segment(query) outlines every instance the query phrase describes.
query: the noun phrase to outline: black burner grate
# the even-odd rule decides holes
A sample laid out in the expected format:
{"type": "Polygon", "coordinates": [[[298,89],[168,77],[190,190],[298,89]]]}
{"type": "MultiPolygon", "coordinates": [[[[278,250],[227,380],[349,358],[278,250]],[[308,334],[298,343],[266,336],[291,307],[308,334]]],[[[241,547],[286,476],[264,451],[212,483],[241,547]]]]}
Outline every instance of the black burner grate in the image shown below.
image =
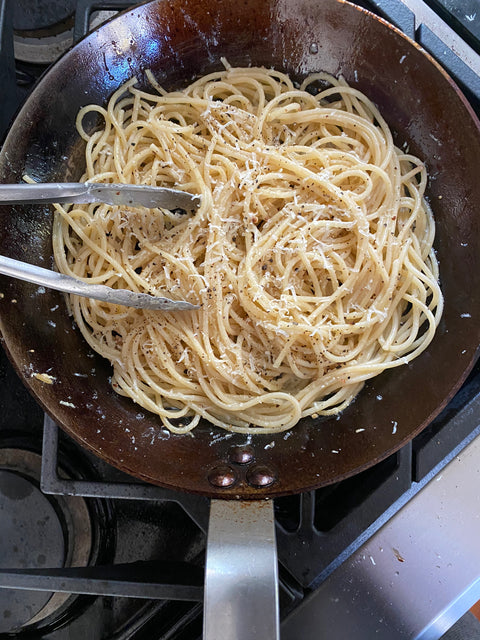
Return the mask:
{"type": "Polygon", "coordinates": [[[179,504],[203,532],[207,532],[208,523],[208,499],[197,496],[181,493],[159,487],[138,482],[123,473],[118,480],[109,482],[102,482],[91,480],[76,480],[61,478],[58,473],[58,428],[49,417],[45,415],[44,424],[42,463],[42,489],[46,494],[63,495],[73,495],[88,497],[150,501],[171,501],[179,504]]]}
{"type": "Polygon", "coordinates": [[[73,35],[74,42],[78,42],[83,37],[87,34],[90,28],[90,18],[95,10],[114,11],[118,12],[126,9],[134,4],[127,0],[77,0],[77,3],[75,15],[75,21],[73,35]]]}

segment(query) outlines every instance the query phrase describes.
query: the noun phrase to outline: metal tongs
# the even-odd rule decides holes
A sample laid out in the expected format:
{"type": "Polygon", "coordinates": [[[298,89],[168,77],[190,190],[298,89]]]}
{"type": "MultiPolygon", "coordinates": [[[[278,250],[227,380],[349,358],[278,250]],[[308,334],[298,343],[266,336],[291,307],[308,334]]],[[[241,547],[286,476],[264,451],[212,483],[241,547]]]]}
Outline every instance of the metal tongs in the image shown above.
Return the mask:
{"type": "Polygon", "coordinates": [[[171,210],[181,209],[187,212],[195,212],[200,205],[201,200],[200,196],[173,189],[143,185],[117,184],[109,184],[86,182],[84,183],[36,183],[0,184],[0,204],[45,203],[66,203],[83,204],[97,202],[113,205],[138,206],[149,208],[161,208],[171,210]]]}
{"type": "MultiPolygon", "coordinates": [[[[200,196],[172,189],[139,185],[87,183],[0,184],[0,204],[46,203],[84,203],[101,202],[113,205],[139,206],[150,208],[162,208],[172,210],[180,209],[186,212],[193,212],[199,207],[201,200],[200,196]]],[[[166,298],[93,284],[53,271],[6,257],[0,255],[0,273],[9,276],[68,293],[131,307],[167,311],[193,310],[199,307],[184,301],[176,301],[166,298]]]]}

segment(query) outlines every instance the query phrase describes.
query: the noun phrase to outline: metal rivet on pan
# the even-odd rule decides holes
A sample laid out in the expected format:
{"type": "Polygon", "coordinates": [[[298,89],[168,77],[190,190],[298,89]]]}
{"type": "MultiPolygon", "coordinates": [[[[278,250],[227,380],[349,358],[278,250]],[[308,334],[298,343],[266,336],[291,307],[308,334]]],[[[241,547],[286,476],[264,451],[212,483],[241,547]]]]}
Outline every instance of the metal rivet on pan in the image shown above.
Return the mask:
{"type": "Polygon", "coordinates": [[[252,486],[256,488],[260,488],[267,487],[271,485],[276,482],[277,478],[275,472],[267,466],[263,465],[256,465],[249,468],[246,475],[247,482],[252,486]]]}
{"type": "Polygon", "coordinates": [[[228,454],[229,461],[236,464],[248,464],[252,462],[255,458],[254,448],[250,445],[239,445],[231,448],[228,454]]]}
{"type": "Polygon", "coordinates": [[[210,470],[208,476],[208,480],[211,485],[220,488],[227,488],[232,486],[237,480],[237,476],[234,470],[230,466],[224,465],[220,465],[210,470]]]}

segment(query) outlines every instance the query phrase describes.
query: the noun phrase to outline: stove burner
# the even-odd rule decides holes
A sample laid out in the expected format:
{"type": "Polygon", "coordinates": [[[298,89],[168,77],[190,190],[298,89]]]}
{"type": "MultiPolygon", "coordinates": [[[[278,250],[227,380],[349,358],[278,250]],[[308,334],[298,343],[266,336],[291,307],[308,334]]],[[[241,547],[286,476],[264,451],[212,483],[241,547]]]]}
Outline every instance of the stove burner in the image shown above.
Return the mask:
{"type": "MultiPolygon", "coordinates": [[[[38,568],[46,566],[59,567],[63,565],[66,544],[62,524],[52,504],[30,480],[12,471],[0,470],[0,516],[2,524],[2,544],[0,548],[0,565],[15,568],[31,567],[38,568]]],[[[42,610],[50,598],[50,594],[43,592],[20,592],[2,589],[0,593],[0,632],[9,632],[23,626],[42,610]]]]}
{"type": "MultiPolygon", "coordinates": [[[[57,12],[48,10],[45,22],[49,23],[39,29],[34,17],[27,14],[31,3],[27,0],[23,0],[18,4],[25,5],[25,18],[22,11],[17,9],[17,3],[15,7],[14,55],[16,60],[37,65],[47,65],[54,62],[74,44],[74,21],[71,13],[70,6],[75,7],[76,2],[71,0],[66,1],[40,0],[40,5],[44,5],[63,8],[57,12]],[[56,16],[55,22],[50,24],[51,20],[56,16]],[[35,28],[27,26],[35,23],[35,28]]],[[[90,23],[90,29],[94,29],[116,14],[116,11],[98,11],[93,14],[90,23]]]]}
{"type": "MultiPolygon", "coordinates": [[[[82,498],[67,496],[47,496],[39,489],[41,456],[24,448],[0,448],[0,519],[2,532],[0,550],[0,567],[11,568],[35,568],[85,566],[97,560],[95,533],[86,501],[82,498]]],[[[52,624],[57,617],[65,617],[79,598],[66,593],[50,593],[21,590],[0,589],[0,634],[21,630],[34,624],[52,624]]]]}
{"type": "Polygon", "coordinates": [[[43,29],[52,27],[72,16],[75,10],[76,0],[33,0],[16,0],[13,6],[13,21],[14,29],[18,31],[30,31],[43,29]]]}

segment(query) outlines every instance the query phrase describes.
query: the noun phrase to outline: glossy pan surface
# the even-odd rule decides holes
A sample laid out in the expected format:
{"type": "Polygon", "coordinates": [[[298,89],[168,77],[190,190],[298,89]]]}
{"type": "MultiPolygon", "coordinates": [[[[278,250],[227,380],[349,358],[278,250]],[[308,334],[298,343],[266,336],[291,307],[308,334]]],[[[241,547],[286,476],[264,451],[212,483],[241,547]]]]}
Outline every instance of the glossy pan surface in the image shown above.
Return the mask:
{"type": "MultiPolygon", "coordinates": [[[[304,491],[341,480],[380,461],[416,435],[438,414],[462,383],[477,356],[480,335],[480,135],[475,115],[449,78],[419,48],[381,20],[353,5],[335,0],[161,0],[139,6],[98,29],[65,55],[43,78],[15,120],[0,156],[0,182],[18,182],[24,173],[45,182],[78,180],[83,171],[83,145],[74,128],[78,108],[92,101],[103,105],[114,90],[133,75],[146,87],[145,70],[150,68],[165,87],[181,86],[197,76],[219,68],[222,55],[234,66],[258,65],[273,66],[297,78],[321,70],[342,75],[376,102],[395,134],[398,145],[406,144],[426,162],[430,178],[428,194],[437,222],[436,243],[446,304],[442,323],[430,348],[412,364],[387,372],[367,384],[356,400],[338,419],[305,419],[289,433],[260,436],[231,435],[204,423],[187,436],[173,436],[161,429],[159,419],[111,391],[109,364],[91,352],[69,318],[62,295],[24,282],[0,278],[0,328],[8,354],[34,396],[59,425],[79,442],[118,468],[149,482],[215,497],[252,499],[304,491]]],[[[52,268],[52,207],[36,205],[0,207],[0,254],[52,268]]]]}

